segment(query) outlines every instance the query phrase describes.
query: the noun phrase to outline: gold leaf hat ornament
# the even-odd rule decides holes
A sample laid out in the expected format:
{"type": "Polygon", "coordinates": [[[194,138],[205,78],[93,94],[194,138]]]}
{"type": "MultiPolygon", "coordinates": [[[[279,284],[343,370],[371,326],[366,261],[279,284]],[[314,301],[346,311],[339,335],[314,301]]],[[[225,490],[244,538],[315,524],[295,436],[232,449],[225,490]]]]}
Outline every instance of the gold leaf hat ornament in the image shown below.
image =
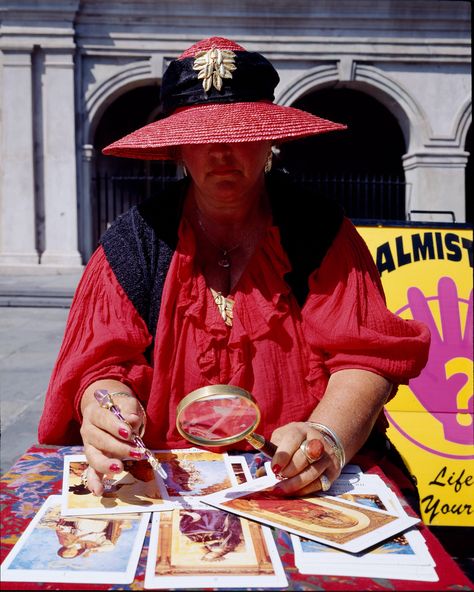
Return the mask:
{"type": "Polygon", "coordinates": [[[337,130],[344,130],[346,126],[291,107],[281,106],[274,103],[274,91],[279,81],[279,75],[271,63],[261,53],[248,51],[234,41],[220,37],[210,37],[194,44],[182,53],[177,59],[171,60],[163,75],[161,86],[162,118],[131,133],[103,149],[103,154],[149,160],[173,160],[177,154],[176,147],[183,145],[263,141],[282,142],[337,130]]]}
{"type": "Polygon", "coordinates": [[[232,78],[232,72],[236,69],[235,60],[235,52],[228,50],[221,50],[217,48],[212,48],[211,50],[198,52],[195,57],[193,69],[199,71],[198,79],[202,79],[202,84],[205,92],[207,93],[213,85],[219,91],[222,89],[223,79],[228,78],[232,78]]]}

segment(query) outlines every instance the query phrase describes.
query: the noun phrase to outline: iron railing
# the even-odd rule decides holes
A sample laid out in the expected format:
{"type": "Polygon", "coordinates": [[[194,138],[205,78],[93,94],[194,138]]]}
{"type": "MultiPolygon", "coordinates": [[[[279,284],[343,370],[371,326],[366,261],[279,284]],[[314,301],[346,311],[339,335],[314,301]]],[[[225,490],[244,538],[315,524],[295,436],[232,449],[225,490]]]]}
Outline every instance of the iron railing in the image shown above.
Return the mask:
{"type": "Polygon", "coordinates": [[[171,182],[177,177],[153,176],[118,176],[105,173],[95,176],[92,183],[93,191],[92,197],[93,203],[93,238],[95,245],[103,233],[117,217],[147,198],[161,192],[171,182]]]}
{"type": "MultiPolygon", "coordinates": [[[[405,220],[405,181],[402,175],[374,174],[322,174],[301,176],[299,180],[302,185],[313,188],[316,193],[334,199],[343,205],[348,216],[353,219],[382,220],[405,220]]],[[[164,176],[118,176],[105,173],[96,175],[93,180],[93,215],[94,241],[96,242],[109,225],[121,214],[145,199],[162,191],[176,177],[164,176]]]]}
{"type": "Polygon", "coordinates": [[[302,184],[314,188],[317,193],[336,200],[343,206],[348,217],[355,219],[380,220],[397,220],[401,221],[406,219],[405,200],[405,193],[406,183],[402,175],[364,173],[326,174],[306,175],[302,176],[301,180],[302,184]]]}

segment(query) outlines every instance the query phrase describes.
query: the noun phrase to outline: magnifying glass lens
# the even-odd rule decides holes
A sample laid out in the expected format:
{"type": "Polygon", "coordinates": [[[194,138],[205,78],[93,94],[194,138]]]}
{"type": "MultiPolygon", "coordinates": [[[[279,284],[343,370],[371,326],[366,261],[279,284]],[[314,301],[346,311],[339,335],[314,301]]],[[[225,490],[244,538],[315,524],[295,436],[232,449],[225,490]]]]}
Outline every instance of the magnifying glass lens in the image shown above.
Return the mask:
{"type": "Polygon", "coordinates": [[[194,444],[206,446],[226,446],[245,439],[255,448],[270,457],[276,453],[276,445],[254,432],[260,421],[260,412],[254,399],[250,393],[239,387],[228,385],[209,385],[197,389],[186,396],[179,403],[177,408],[176,425],[179,432],[186,439],[194,444]]]}
{"type": "Polygon", "coordinates": [[[213,442],[217,442],[231,438],[236,440],[245,436],[257,425],[259,418],[258,410],[250,400],[239,396],[219,395],[213,395],[201,400],[195,400],[183,408],[179,416],[179,424],[182,431],[189,436],[213,442]]]}

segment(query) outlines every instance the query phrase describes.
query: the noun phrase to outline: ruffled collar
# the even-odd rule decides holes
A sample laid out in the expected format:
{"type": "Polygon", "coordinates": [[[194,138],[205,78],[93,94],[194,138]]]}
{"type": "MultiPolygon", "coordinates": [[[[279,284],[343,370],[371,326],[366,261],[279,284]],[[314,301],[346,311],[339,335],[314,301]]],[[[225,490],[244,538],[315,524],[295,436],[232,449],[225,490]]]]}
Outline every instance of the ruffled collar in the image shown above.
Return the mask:
{"type": "Polygon", "coordinates": [[[208,341],[225,339],[229,346],[236,345],[243,340],[260,339],[268,333],[273,324],[288,312],[288,299],[290,288],[283,278],[291,268],[287,257],[281,246],[279,229],[275,226],[269,226],[237,284],[229,296],[235,301],[233,309],[233,324],[230,328],[224,323],[205,279],[196,262],[196,244],[194,232],[189,222],[183,217],[178,231],[179,239],[176,253],[177,261],[177,278],[180,284],[177,306],[178,312],[191,320],[196,329],[203,332],[202,339],[208,341]]]}

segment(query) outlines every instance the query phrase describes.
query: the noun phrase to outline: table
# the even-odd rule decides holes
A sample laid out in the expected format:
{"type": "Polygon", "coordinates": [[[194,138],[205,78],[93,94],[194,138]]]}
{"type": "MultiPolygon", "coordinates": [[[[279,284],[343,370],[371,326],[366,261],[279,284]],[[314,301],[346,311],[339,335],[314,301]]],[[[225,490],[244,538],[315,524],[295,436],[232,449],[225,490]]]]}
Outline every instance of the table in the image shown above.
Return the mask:
{"type": "MultiPolygon", "coordinates": [[[[81,447],[32,446],[26,452],[0,480],[1,518],[1,549],[0,560],[4,559],[19,537],[49,495],[57,494],[61,491],[64,455],[84,453],[81,447]]],[[[435,583],[350,577],[307,575],[300,574],[294,565],[292,547],[289,535],[282,531],[275,530],[274,534],[277,545],[289,583],[287,590],[461,590],[474,590],[474,586],[426,526],[420,524],[421,531],[436,562],[439,581],[435,583]]],[[[129,586],[119,585],[113,586],[101,585],[38,583],[2,583],[2,589],[27,589],[31,590],[76,589],[112,590],[117,589],[143,589],[149,535],[148,531],[133,583],[129,586]]],[[[408,514],[415,514],[398,487],[378,466],[362,467],[366,472],[379,474],[399,497],[408,514]]]]}

